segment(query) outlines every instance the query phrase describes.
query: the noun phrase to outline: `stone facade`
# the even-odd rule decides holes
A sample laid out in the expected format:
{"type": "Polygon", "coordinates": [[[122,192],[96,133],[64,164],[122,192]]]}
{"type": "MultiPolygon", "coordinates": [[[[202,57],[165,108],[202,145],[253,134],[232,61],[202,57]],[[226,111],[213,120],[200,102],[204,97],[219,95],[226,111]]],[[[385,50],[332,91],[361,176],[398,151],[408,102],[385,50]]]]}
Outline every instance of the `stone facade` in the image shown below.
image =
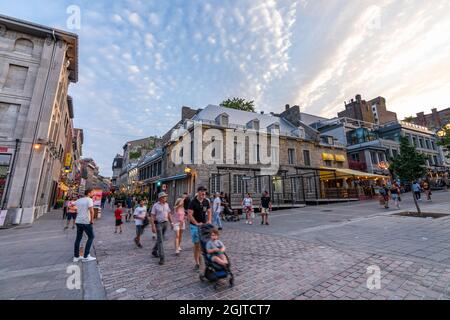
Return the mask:
{"type": "Polygon", "coordinates": [[[47,211],[55,195],[67,143],[66,133],[69,128],[67,121],[69,111],[67,93],[69,82],[77,82],[77,35],[22,21],[0,15],[0,88],[0,147],[5,145],[12,151],[13,159],[7,181],[8,188],[3,199],[2,207],[8,210],[6,224],[30,223],[47,211]],[[10,142],[16,139],[20,140],[16,149],[10,142]]]}
{"type": "Polygon", "coordinates": [[[422,126],[432,129],[439,129],[446,124],[450,122],[450,108],[443,109],[437,112],[437,108],[432,108],[430,114],[424,114],[424,112],[416,113],[417,117],[413,118],[413,123],[422,126]]]}

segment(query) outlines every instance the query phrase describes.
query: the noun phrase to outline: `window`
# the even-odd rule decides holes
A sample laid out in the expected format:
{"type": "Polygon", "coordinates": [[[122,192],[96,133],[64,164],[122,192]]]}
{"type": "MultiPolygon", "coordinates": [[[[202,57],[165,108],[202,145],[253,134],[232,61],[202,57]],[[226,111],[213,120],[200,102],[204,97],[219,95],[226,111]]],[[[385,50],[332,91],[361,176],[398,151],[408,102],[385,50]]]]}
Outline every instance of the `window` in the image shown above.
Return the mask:
{"type": "Polygon", "coordinates": [[[9,67],[6,80],[4,86],[6,88],[8,88],[18,90],[22,90],[24,89],[27,76],[28,72],[28,67],[21,66],[12,64],[10,64],[9,67]]]}
{"type": "Polygon", "coordinates": [[[233,178],[233,193],[235,194],[239,194],[243,193],[244,187],[244,182],[242,179],[242,175],[234,175],[233,178]]]}
{"type": "Polygon", "coordinates": [[[293,165],[295,162],[295,149],[289,148],[288,151],[288,164],[293,165]]]}
{"type": "Polygon", "coordinates": [[[212,194],[217,192],[221,192],[220,181],[220,175],[218,174],[212,174],[211,177],[211,192],[212,194]]]}
{"type": "Polygon", "coordinates": [[[298,183],[297,179],[299,178],[291,178],[291,189],[292,193],[297,193],[298,189],[298,183]]]}
{"type": "Polygon", "coordinates": [[[305,166],[311,166],[310,153],[310,151],[308,150],[303,150],[304,162],[305,166]]]}
{"type": "Polygon", "coordinates": [[[158,162],[158,171],[157,175],[161,175],[161,169],[162,163],[160,162],[162,161],[158,162]]]}
{"type": "Polygon", "coordinates": [[[276,164],[279,163],[279,149],[276,147],[271,147],[271,159],[272,163],[276,164]]]}
{"type": "Polygon", "coordinates": [[[360,159],[359,153],[354,153],[356,154],[351,154],[351,159],[354,161],[358,161],[359,163],[360,159]]]}
{"type": "Polygon", "coordinates": [[[412,137],[413,144],[416,148],[417,146],[417,141],[416,137],[412,137]]]}
{"type": "Polygon", "coordinates": [[[436,150],[435,142],[433,141],[431,141],[433,151],[434,150],[436,150]]]}
{"type": "Polygon", "coordinates": [[[398,155],[398,151],[396,149],[392,149],[392,154],[394,158],[398,155]]]}
{"type": "Polygon", "coordinates": [[[436,155],[433,156],[434,164],[437,165],[438,165],[438,159],[436,155]]]}
{"type": "Polygon", "coordinates": [[[419,142],[420,148],[424,148],[424,142],[422,138],[419,138],[419,142]]]}
{"type": "Polygon", "coordinates": [[[324,161],[326,166],[329,167],[333,166],[332,165],[332,161],[330,160],[326,160],[324,161]]]}
{"type": "Polygon", "coordinates": [[[195,141],[191,140],[190,145],[190,156],[191,164],[194,164],[194,142],[195,141]]]}
{"type": "Polygon", "coordinates": [[[376,152],[372,151],[370,152],[372,164],[376,164],[378,163],[376,155],[376,152]]]}
{"type": "Polygon", "coordinates": [[[432,148],[431,147],[430,145],[430,141],[429,140],[425,140],[427,150],[428,149],[432,148]]]}
{"type": "Polygon", "coordinates": [[[254,181],[255,185],[255,193],[262,193],[262,177],[256,177],[254,181]]]}
{"type": "Polygon", "coordinates": [[[32,55],[33,49],[34,46],[32,41],[28,40],[29,39],[19,38],[21,39],[17,39],[15,43],[14,50],[15,51],[25,54],[30,55],[32,55]]]}

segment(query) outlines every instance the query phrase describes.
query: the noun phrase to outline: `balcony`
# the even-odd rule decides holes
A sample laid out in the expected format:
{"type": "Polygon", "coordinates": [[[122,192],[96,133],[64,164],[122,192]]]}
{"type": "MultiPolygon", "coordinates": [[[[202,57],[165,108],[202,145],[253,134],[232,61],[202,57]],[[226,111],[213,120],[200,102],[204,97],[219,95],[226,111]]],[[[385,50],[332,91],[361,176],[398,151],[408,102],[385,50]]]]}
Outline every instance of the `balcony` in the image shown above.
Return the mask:
{"type": "Polygon", "coordinates": [[[367,166],[365,162],[355,161],[353,160],[349,160],[349,169],[358,170],[358,171],[362,171],[366,172],[367,170],[367,166]]]}

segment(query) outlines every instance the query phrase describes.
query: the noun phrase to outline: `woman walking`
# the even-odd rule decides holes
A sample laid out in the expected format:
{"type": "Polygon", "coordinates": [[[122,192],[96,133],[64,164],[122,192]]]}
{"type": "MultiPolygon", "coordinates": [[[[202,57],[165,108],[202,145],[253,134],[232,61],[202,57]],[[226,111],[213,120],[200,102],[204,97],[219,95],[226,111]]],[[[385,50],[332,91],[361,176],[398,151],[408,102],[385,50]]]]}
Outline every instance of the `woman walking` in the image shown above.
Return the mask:
{"type": "Polygon", "coordinates": [[[391,187],[390,191],[392,200],[393,200],[395,205],[397,209],[400,209],[399,203],[400,199],[400,193],[401,193],[399,185],[398,186],[397,182],[394,182],[394,183],[391,187]]]}
{"type": "Polygon", "coordinates": [[[247,193],[247,197],[244,198],[242,202],[243,209],[246,215],[246,224],[248,224],[252,225],[253,223],[253,214],[254,216],[253,209],[253,201],[250,194],[251,193],[247,193]]]}
{"type": "Polygon", "coordinates": [[[431,201],[431,189],[429,184],[426,180],[423,184],[423,188],[421,188],[425,191],[424,192],[427,197],[427,201],[431,201]]]}
{"type": "Polygon", "coordinates": [[[180,198],[176,200],[174,214],[173,225],[173,229],[175,233],[175,251],[176,255],[179,255],[180,251],[182,250],[181,245],[183,230],[185,230],[185,215],[186,217],[184,206],[184,198],[180,198]]]}

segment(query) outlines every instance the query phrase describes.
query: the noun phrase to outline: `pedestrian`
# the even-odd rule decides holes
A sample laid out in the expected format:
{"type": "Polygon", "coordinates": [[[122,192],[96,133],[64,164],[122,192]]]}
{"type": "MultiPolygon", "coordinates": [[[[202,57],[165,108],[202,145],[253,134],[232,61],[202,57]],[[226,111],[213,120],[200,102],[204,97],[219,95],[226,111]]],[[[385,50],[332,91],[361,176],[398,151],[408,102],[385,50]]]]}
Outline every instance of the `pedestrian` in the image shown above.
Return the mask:
{"type": "Polygon", "coordinates": [[[68,204],[70,200],[68,197],[66,197],[63,203],[63,218],[62,218],[63,220],[67,218],[68,216],[68,204]]]}
{"type": "Polygon", "coordinates": [[[194,269],[199,271],[200,265],[201,248],[200,241],[200,226],[206,223],[211,224],[212,216],[210,204],[206,197],[206,189],[203,185],[197,188],[198,191],[197,196],[190,201],[188,212],[188,217],[190,224],[190,228],[191,238],[194,245],[194,255],[195,265],[194,269]]]}
{"type": "Polygon", "coordinates": [[[173,227],[175,234],[175,249],[176,249],[175,253],[178,255],[182,249],[181,245],[183,230],[185,230],[185,221],[186,213],[184,207],[184,198],[178,198],[175,204],[174,213],[174,217],[173,221],[174,221],[173,227]]]}
{"type": "Polygon", "coordinates": [[[253,223],[253,215],[254,217],[253,208],[253,200],[251,197],[250,193],[247,193],[247,196],[244,198],[242,202],[243,210],[245,212],[246,218],[246,224],[248,224],[252,225],[253,223]]]}
{"type": "Polygon", "coordinates": [[[136,228],[136,236],[134,239],[134,241],[137,246],[137,247],[142,248],[142,245],[140,240],[147,222],[146,217],[147,219],[147,209],[144,205],[144,201],[140,201],[139,205],[138,205],[134,211],[133,215],[136,228]]]}
{"type": "Polygon", "coordinates": [[[116,205],[116,200],[114,196],[115,195],[111,196],[110,204],[111,208],[111,210],[114,209],[115,203],[116,205]]]}
{"type": "Polygon", "coordinates": [[[171,216],[171,211],[167,201],[168,195],[164,192],[158,193],[158,201],[153,206],[151,211],[151,215],[152,231],[157,234],[157,239],[152,251],[153,256],[160,259],[158,264],[162,265],[165,263],[164,244],[163,246],[164,237],[170,222],[171,227],[173,228],[173,222],[171,216]]]}
{"type": "Polygon", "coordinates": [[[104,209],[105,205],[107,199],[105,194],[102,194],[101,203],[101,208],[104,209]]]}
{"type": "Polygon", "coordinates": [[[261,198],[260,210],[262,219],[261,224],[264,225],[269,225],[268,221],[268,217],[269,213],[272,209],[272,206],[271,199],[268,192],[266,190],[263,194],[263,195],[261,198]]]}
{"type": "Polygon", "coordinates": [[[72,219],[72,229],[76,228],[75,227],[75,223],[77,215],[77,208],[75,204],[76,199],[74,197],[69,200],[68,199],[67,216],[67,223],[64,229],[65,230],[67,230],[69,227],[70,222],[72,219]]]}
{"type": "Polygon", "coordinates": [[[397,209],[400,209],[399,203],[400,199],[400,195],[401,193],[399,185],[398,186],[397,182],[394,182],[391,187],[390,191],[392,200],[393,200],[395,205],[397,209]]]}
{"type": "Polygon", "coordinates": [[[222,230],[221,211],[221,200],[220,193],[217,192],[214,199],[213,204],[212,212],[213,216],[213,224],[219,229],[217,230],[222,230]]]}
{"type": "Polygon", "coordinates": [[[389,207],[389,190],[386,185],[387,184],[383,184],[379,191],[380,195],[380,204],[385,206],[383,207],[386,209],[390,208],[389,207]]]}
{"type": "Polygon", "coordinates": [[[431,188],[428,182],[426,180],[423,184],[423,188],[424,192],[427,197],[427,201],[431,201],[431,188]]]}
{"type": "Polygon", "coordinates": [[[130,195],[128,195],[126,199],[127,213],[126,218],[126,222],[130,222],[133,209],[132,199],[130,195]]]}
{"type": "Polygon", "coordinates": [[[421,188],[419,183],[417,182],[419,181],[414,181],[413,186],[412,184],[412,189],[414,193],[414,196],[417,201],[421,201],[421,188]]]}
{"type": "Polygon", "coordinates": [[[219,232],[216,228],[211,231],[211,237],[209,241],[208,241],[206,245],[206,249],[208,256],[208,258],[212,260],[211,261],[220,265],[226,268],[228,267],[228,260],[225,254],[226,248],[224,244],[219,240],[219,232]]]}
{"type": "Polygon", "coordinates": [[[220,214],[220,219],[223,221],[225,221],[225,215],[224,213],[226,204],[224,192],[220,192],[220,199],[221,203],[220,214]]]}
{"type": "Polygon", "coordinates": [[[80,259],[84,262],[87,262],[96,260],[96,258],[90,255],[90,249],[92,245],[94,237],[93,225],[94,221],[94,217],[93,200],[91,199],[92,191],[91,189],[87,189],[83,198],[78,199],[75,203],[77,210],[76,224],[77,230],[77,234],[74,246],[74,256],[73,261],[77,263],[80,259]],[[81,258],[79,255],[79,251],[80,243],[84,234],[85,232],[88,238],[84,250],[84,256],[81,258]]]}
{"type": "Polygon", "coordinates": [[[122,223],[123,225],[122,219],[123,213],[122,206],[120,203],[114,213],[115,215],[115,232],[113,233],[117,233],[117,229],[119,228],[120,229],[120,233],[122,233],[122,223]]]}

